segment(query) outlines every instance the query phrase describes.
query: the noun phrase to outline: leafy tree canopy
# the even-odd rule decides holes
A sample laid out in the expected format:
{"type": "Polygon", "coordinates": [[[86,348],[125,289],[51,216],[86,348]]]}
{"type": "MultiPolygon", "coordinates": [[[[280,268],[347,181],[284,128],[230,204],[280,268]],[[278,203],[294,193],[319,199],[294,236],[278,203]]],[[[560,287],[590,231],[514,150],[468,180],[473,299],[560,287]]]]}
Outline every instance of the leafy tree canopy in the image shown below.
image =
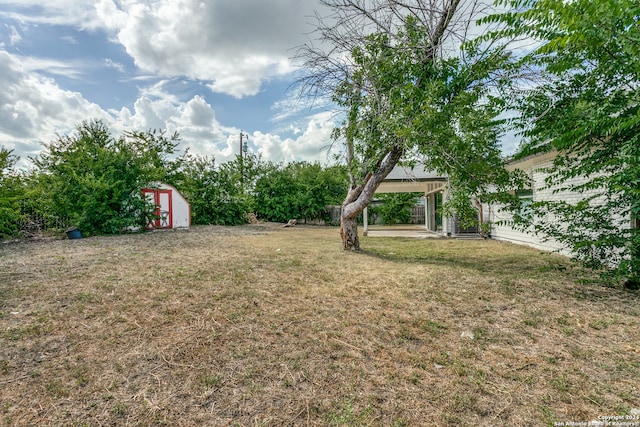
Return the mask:
{"type": "Polygon", "coordinates": [[[585,197],[577,204],[566,200],[535,203],[533,207],[537,214],[536,230],[544,235],[557,240],[572,249],[578,259],[595,268],[616,266],[616,272],[628,278],[630,286],[637,286],[640,281],[640,236],[637,228],[629,228],[629,220],[637,222],[640,215],[640,4],[633,0],[580,0],[568,1],[546,0],[505,0],[497,2],[515,11],[486,18],[486,22],[501,22],[508,25],[507,29],[491,36],[537,39],[540,46],[521,60],[522,68],[535,68],[541,71],[541,80],[528,88],[519,87],[510,106],[521,113],[516,122],[524,138],[520,156],[553,151],[558,152],[553,165],[548,171],[547,186],[557,192],[568,191],[582,193],[585,197]]]}
{"type": "MultiPolygon", "coordinates": [[[[456,57],[425,61],[418,51],[402,46],[392,47],[385,35],[376,34],[369,37],[363,48],[354,50],[355,71],[352,78],[344,83],[337,93],[336,102],[349,109],[348,119],[339,131],[349,145],[349,167],[356,187],[365,187],[380,166],[387,160],[418,159],[429,169],[450,177],[451,200],[466,199],[469,206],[471,195],[481,195],[488,198],[491,193],[496,197],[495,184],[508,185],[509,177],[504,169],[499,142],[503,122],[497,118],[503,107],[502,99],[491,94],[490,86],[483,82],[492,78],[492,73],[501,68],[506,58],[499,49],[490,53],[469,50],[466,62],[456,57]]],[[[407,46],[422,46],[426,36],[409,19],[402,33],[407,46]]],[[[475,212],[477,222],[477,212],[467,209],[461,210],[454,204],[448,208],[462,216],[475,212]]]]}
{"type": "Polygon", "coordinates": [[[113,137],[108,128],[101,120],[84,121],[74,132],[45,145],[45,150],[38,158],[32,159],[37,171],[36,178],[39,184],[31,192],[32,198],[37,197],[41,209],[57,216],[69,216],[74,225],[87,234],[117,233],[130,226],[143,226],[146,222],[144,212],[147,207],[140,189],[164,178],[172,167],[169,155],[174,154],[178,139],[178,134],[168,136],[162,131],[127,132],[120,138],[113,137]]]}
{"type": "Polygon", "coordinates": [[[489,43],[468,43],[460,50],[460,43],[467,40],[466,29],[472,25],[482,7],[482,2],[472,0],[464,3],[458,0],[416,0],[408,2],[393,0],[322,0],[333,12],[332,18],[318,23],[319,38],[331,47],[325,51],[308,47],[301,54],[311,72],[304,82],[310,87],[330,93],[334,102],[346,113],[344,123],[335,131],[335,136],[345,143],[345,154],[350,180],[350,191],[343,202],[341,235],[344,249],[359,249],[356,220],[357,216],[370,202],[379,185],[398,162],[418,160],[432,170],[450,176],[451,191],[465,195],[468,202],[471,195],[488,195],[491,184],[508,185],[509,176],[504,170],[499,145],[502,123],[498,118],[504,103],[497,95],[501,85],[501,72],[511,61],[500,46],[489,43]]]}
{"type": "Polygon", "coordinates": [[[18,222],[20,218],[20,209],[19,202],[23,193],[23,184],[20,176],[14,169],[19,157],[14,155],[12,151],[0,145],[0,238],[15,235],[18,230],[18,222]]]}

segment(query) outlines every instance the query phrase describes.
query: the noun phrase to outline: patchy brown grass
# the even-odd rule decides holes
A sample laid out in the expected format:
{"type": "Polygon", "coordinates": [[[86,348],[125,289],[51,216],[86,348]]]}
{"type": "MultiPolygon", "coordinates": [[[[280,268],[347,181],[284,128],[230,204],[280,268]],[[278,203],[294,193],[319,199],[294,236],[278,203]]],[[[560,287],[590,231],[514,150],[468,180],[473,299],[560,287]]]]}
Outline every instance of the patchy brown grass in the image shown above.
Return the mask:
{"type": "Polygon", "coordinates": [[[196,227],[187,231],[0,245],[0,425],[161,425],[262,426],[351,425],[409,426],[424,425],[491,426],[551,425],[560,421],[586,422],[602,416],[633,415],[640,407],[640,296],[597,283],[562,257],[495,241],[424,240],[363,237],[364,254],[342,252],[336,228],[297,227],[290,229],[266,225],[239,227],[196,227]]]}

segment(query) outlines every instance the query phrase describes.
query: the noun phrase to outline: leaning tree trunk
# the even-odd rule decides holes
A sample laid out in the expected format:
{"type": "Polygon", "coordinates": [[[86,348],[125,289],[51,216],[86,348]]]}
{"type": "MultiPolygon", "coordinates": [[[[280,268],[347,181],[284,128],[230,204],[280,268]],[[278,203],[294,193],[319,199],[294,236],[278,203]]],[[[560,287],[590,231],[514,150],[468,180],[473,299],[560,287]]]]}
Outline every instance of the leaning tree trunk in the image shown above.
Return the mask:
{"type": "Polygon", "coordinates": [[[340,232],[344,250],[360,251],[360,246],[357,227],[357,220],[358,214],[364,210],[370,203],[376,190],[397,163],[404,152],[401,141],[392,146],[383,159],[378,164],[373,173],[369,173],[358,185],[354,176],[351,176],[351,188],[346,197],[342,205],[341,216],[341,227],[340,232]]]}
{"type": "MultiPolygon", "coordinates": [[[[419,55],[427,71],[431,70],[431,63],[440,55],[443,44],[450,36],[457,37],[456,31],[466,25],[461,16],[458,20],[453,21],[462,0],[417,0],[408,2],[399,0],[319,0],[330,12],[326,18],[316,14],[318,22],[316,28],[322,49],[305,43],[299,50],[297,56],[311,73],[297,82],[303,86],[303,91],[313,96],[328,94],[333,100],[341,99],[338,104],[349,109],[346,127],[337,128],[338,134],[346,136],[346,160],[350,170],[350,190],[342,206],[341,221],[341,235],[344,250],[360,250],[357,228],[357,216],[370,202],[376,189],[397,163],[406,148],[415,145],[399,138],[395,143],[387,136],[377,141],[362,141],[362,146],[356,149],[353,138],[379,137],[369,130],[385,124],[385,117],[396,115],[392,100],[388,93],[391,86],[403,87],[408,83],[404,77],[399,82],[388,81],[395,73],[379,75],[387,66],[386,59],[371,70],[364,64],[352,60],[355,48],[367,50],[370,33],[386,34],[391,39],[404,44],[405,36],[395,30],[398,24],[414,22],[411,27],[422,27],[429,35],[424,46],[398,45],[399,49],[412,49],[411,55],[419,55]],[[360,111],[361,107],[368,111],[367,102],[362,102],[366,96],[373,96],[375,108],[370,112],[360,111]],[[351,58],[344,62],[340,57],[351,58]],[[382,63],[384,67],[376,69],[382,63]]],[[[427,90],[425,80],[421,77],[414,83],[417,88],[427,90]]],[[[392,41],[385,49],[394,49],[392,41]]],[[[381,137],[388,134],[390,130],[380,133],[381,137]]],[[[470,9],[475,12],[475,0],[470,9]]],[[[396,58],[391,51],[388,58],[396,58]]],[[[409,123],[414,118],[410,114],[409,123]]]]}
{"type": "Polygon", "coordinates": [[[358,233],[358,225],[357,220],[358,216],[370,202],[372,194],[368,198],[363,190],[366,186],[369,180],[365,180],[365,185],[353,186],[349,192],[342,205],[341,211],[340,222],[341,226],[340,231],[344,250],[360,251],[360,243],[358,233]]]}

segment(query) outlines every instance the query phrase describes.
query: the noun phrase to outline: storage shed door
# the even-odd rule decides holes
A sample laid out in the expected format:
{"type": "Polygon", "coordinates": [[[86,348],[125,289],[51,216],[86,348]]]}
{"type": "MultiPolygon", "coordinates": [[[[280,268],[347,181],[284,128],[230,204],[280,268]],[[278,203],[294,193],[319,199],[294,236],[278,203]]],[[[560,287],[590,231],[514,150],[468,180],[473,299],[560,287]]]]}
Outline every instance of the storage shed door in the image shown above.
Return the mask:
{"type": "Polygon", "coordinates": [[[160,189],[145,189],[143,192],[147,200],[155,205],[155,209],[153,217],[148,220],[147,228],[173,228],[172,192],[172,190],[160,189]]]}

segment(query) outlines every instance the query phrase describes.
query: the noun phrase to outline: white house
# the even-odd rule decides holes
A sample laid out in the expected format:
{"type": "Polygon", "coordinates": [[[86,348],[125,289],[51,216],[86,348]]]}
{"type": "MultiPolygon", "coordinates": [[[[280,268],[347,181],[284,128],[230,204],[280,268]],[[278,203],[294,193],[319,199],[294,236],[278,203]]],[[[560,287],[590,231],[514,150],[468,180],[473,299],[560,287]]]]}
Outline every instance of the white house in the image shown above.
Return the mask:
{"type": "MultiPolygon", "coordinates": [[[[575,191],[563,190],[558,187],[550,187],[544,182],[549,174],[545,171],[550,168],[557,153],[551,152],[534,155],[512,162],[507,167],[508,171],[521,170],[529,176],[531,187],[517,193],[523,202],[523,209],[526,209],[528,204],[538,201],[564,201],[575,205],[589,196],[597,196],[598,192],[594,190],[580,193],[575,191]]],[[[512,214],[495,205],[485,206],[492,224],[491,234],[492,238],[529,246],[548,251],[556,251],[565,255],[571,255],[571,252],[560,243],[552,239],[547,240],[531,231],[518,231],[507,225],[512,218],[512,214]]],[[[563,188],[586,183],[585,177],[574,177],[562,183],[563,188]]],[[[630,218],[617,217],[613,219],[623,227],[632,227],[630,218]]],[[[532,226],[538,220],[532,216],[532,226]]],[[[599,198],[593,199],[597,203],[599,198]]]]}
{"type": "MultiPolygon", "coordinates": [[[[546,187],[544,181],[547,176],[544,170],[552,165],[556,152],[551,152],[532,156],[510,163],[507,167],[508,171],[521,170],[527,174],[531,183],[531,187],[518,193],[525,210],[533,201],[558,199],[561,197],[566,200],[577,200],[582,196],[576,193],[570,194],[553,194],[552,190],[546,187]]],[[[512,214],[504,210],[498,205],[485,205],[485,209],[488,213],[489,219],[492,225],[491,232],[491,238],[529,246],[548,251],[557,251],[569,255],[559,242],[553,241],[546,241],[532,232],[517,230],[508,225],[512,218],[512,214]]]]}
{"type": "Polygon", "coordinates": [[[142,191],[146,199],[156,207],[154,214],[149,220],[146,226],[147,229],[164,229],[187,228],[190,226],[190,220],[191,216],[190,209],[190,205],[175,187],[164,183],[155,183],[148,188],[144,188],[142,191]]]}
{"type": "MultiPolygon", "coordinates": [[[[455,218],[442,218],[438,211],[448,194],[448,180],[446,176],[441,176],[425,170],[423,164],[412,168],[396,166],[378,188],[376,193],[407,192],[423,192],[425,199],[425,229],[431,231],[454,237],[472,234],[477,234],[477,230],[461,230],[458,226],[455,218]]],[[[559,191],[546,185],[545,180],[549,174],[544,170],[551,166],[557,153],[551,152],[527,157],[510,163],[506,168],[511,171],[518,169],[528,174],[532,186],[517,193],[523,202],[523,209],[527,209],[527,205],[536,201],[545,201],[562,200],[576,203],[591,194],[571,191],[559,191]]],[[[547,240],[531,231],[517,230],[508,225],[513,215],[498,205],[482,204],[483,221],[492,223],[490,236],[495,239],[529,246],[548,251],[555,251],[570,256],[570,251],[557,241],[547,240]]],[[[584,182],[584,178],[577,177],[562,184],[579,184],[584,182]]],[[[367,232],[367,214],[364,210],[364,231],[367,232]]],[[[632,226],[629,220],[620,219],[620,223],[632,226]]],[[[534,216],[531,221],[536,221],[534,216]]]]}

